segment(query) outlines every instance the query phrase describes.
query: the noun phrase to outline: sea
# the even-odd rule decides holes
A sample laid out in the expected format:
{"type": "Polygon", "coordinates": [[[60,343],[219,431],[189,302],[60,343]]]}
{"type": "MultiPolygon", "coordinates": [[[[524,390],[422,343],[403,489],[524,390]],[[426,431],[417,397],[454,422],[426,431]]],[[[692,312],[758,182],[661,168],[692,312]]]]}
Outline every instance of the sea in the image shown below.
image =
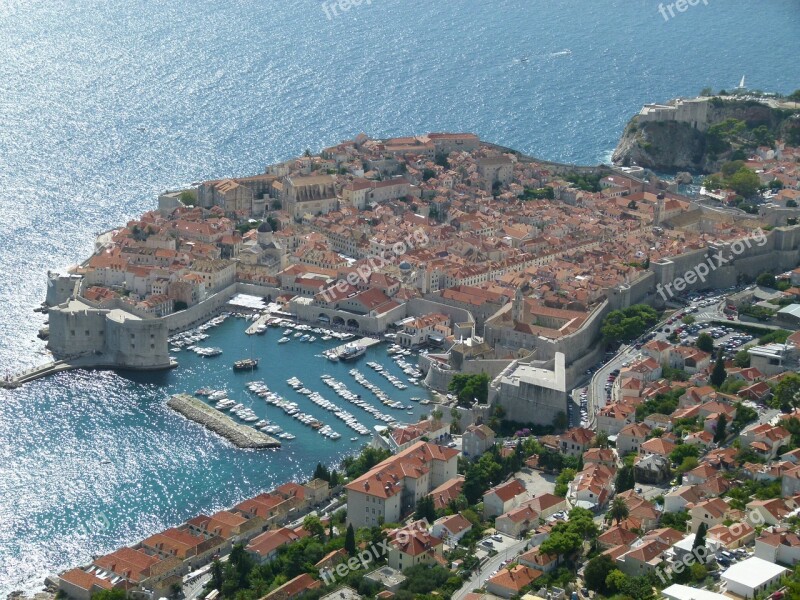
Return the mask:
{"type": "MultiPolygon", "coordinates": [[[[437,2],[275,0],[0,0],[0,303],[0,375],[47,361],[43,342],[35,338],[46,317],[32,311],[44,299],[46,271],[73,266],[91,253],[95,236],[155,207],[157,194],[202,180],[259,173],[269,164],[365,134],[378,138],[434,131],[466,131],[544,159],[589,164],[608,161],[626,122],[643,104],[736,86],[744,75],[748,88],[786,93],[800,87],[800,0],[703,0],[681,12],[653,0],[444,0],[437,2]]],[[[225,351],[211,360],[179,352],[179,369],[161,374],[71,372],[0,393],[0,594],[40,589],[45,576],[79,564],[203,512],[215,511],[285,481],[309,477],[318,461],[332,465],[356,448],[343,424],[336,443],[297,425],[297,438],[277,452],[242,452],[164,407],[170,393],[222,386],[244,401],[244,378],[232,374],[229,363],[256,342],[262,361],[256,377],[278,388],[293,374],[326,393],[319,376],[326,371],[356,387],[346,368],[320,358],[321,345],[277,344],[274,330],[252,341],[243,335],[244,322],[231,319],[214,331],[210,341],[225,351]]],[[[361,359],[390,363],[382,346],[361,359]]],[[[388,383],[362,364],[359,369],[396,396],[388,383]]],[[[276,409],[251,401],[265,416],[276,409]]]]}

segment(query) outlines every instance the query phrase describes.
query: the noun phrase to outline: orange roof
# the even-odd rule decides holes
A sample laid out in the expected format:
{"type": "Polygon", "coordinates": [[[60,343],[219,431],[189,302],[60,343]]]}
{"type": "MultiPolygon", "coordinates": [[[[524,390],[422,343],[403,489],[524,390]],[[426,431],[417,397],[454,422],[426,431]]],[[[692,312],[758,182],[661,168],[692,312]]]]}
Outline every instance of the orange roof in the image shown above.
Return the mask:
{"type": "Polygon", "coordinates": [[[495,494],[501,501],[506,502],[517,496],[526,492],[525,485],[520,480],[515,479],[499,485],[485,492],[484,496],[495,494]]]}
{"type": "Polygon", "coordinates": [[[499,587],[518,593],[524,588],[543,575],[543,572],[523,565],[518,565],[511,569],[506,568],[501,570],[494,576],[490,578],[487,582],[499,587]]]}
{"type": "Polygon", "coordinates": [[[75,568],[60,575],[60,579],[65,581],[80,589],[90,591],[95,587],[110,590],[113,586],[110,581],[98,577],[93,574],[84,571],[78,568],[75,568]]]}

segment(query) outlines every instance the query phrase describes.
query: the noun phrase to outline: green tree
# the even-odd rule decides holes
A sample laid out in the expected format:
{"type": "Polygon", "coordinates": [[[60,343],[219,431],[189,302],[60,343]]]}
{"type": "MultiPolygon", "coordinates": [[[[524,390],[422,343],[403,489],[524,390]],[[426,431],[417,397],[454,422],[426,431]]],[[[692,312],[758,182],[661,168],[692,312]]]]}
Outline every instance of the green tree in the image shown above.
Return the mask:
{"type": "Polygon", "coordinates": [[[111,589],[107,590],[102,590],[91,595],[92,600],[126,600],[126,594],[124,590],[118,589],[111,589]]]}
{"type": "Polygon", "coordinates": [[[614,499],[608,513],[610,519],[618,524],[623,520],[627,519],[629,515],[629,510],[627,504],[623,498],[616,496],[614,499]]]}
{"type": "Polygon", "coordinates": [[[616,310],[609,313],[604,320],[601,329],[605,340],[612,343],[632,341],[640,336],[658,322],[658,314],[652,307],[638,303],[622,310],[616,310]]]}
{"type": "Polygon", "coordinates": [[[318,463],[315,469],[313,476],[314,479],[320,479],[326,481],[330,481],[330,472],[322,463],[318,463]]]}
{"type": "Polygon", "coordinates": [[[798,393],[800,393],[800,376],[796,373],[790,373],[781,379],[774,390],[772,399],[770,401],[770,406],[786,411],[788,411],[798,406],[798,393]]]}
{"type": "Polygon", "coordinates": [[[314,537],[321,540],[324,538],[324,528],[318,516],[314,515],[307,515],[303,521],[303,528],[307,531],[314,537]]]}
{"type": "Polygon", "coordinates": [[[484,373],[478,374],[458,374],[454,375],[447,389],[456,395],[458,404],[466,408],[471,407],[476,400],[481,404],[486,404],[488,399],[489,379],[488,375],[484,373]]]}
{"type": "Polygon", "coordinates": [[[609,438],[608,433],[605,431],[598,431],[592,441],[592,447],[601,448],[608,448],[609,438]]]}
{"type": "Polygon", "coordinates": [[[575,532],[556,526],[549,537],[540,544],[540,549],[543,554],[557,555],[559,564],[562,557],[572,554],[582,547],[583,539],[575,532]]]}
{"type": "Polygon", "coordinates": [[[614,569],[607,575],[605,583],[607,589],[613,593],[622,593],[627,586],[628,580],[628,576],[623,573],[618,569],[614,569]]]}
{"type": "Polygon", "coordinates": [[[631,465],[626,465],[619,469],[616,477],[615,486],[617,493],[620,493],[634,488],[635,484],[634,473],[634,469],[631,465]]]}
{"type": "Polygon", "coordinates": [[[733,420],[731,429],[733,433],[737,434],[745,428],[749,424],[755,421],[758,417],[758,413],[753,409],[748,406],[744,405],[741,402],[736,404],[736,414],[733,420]]]}
{"type": "Polygon", "coordinates": [[[425,519],[429,524],[436,520],[436,516],[434,500],[432,496],[427,495],[420,498],[417,502],[414,517],[416,520],[425,519]]]}
{"type": "Polygon", "coordinates": [[[749,169],[743,167],[727,179],[726,184],[739,195],[745,198],[751,198],[757,193],[761,183],[757,174],[749,169]]]}
{"type": "Polygon", "coordinates": [[[789,101],[796,102],[800,102],[800,89],[798,89],[791,94],[787,97],[789,101]]]}
{"type": "Polygon", "coordinates": [[[725,414],[720,414],[717,421],[715,431],[714,438],[714,442],[719,443],[717,444],[724,442],[727,436],[727,418],[725,414]]]}
{"type": "Polygon", "coordinates": [[[670,461],[676,463],[680,463],[684,458],[689,457],[696,458],[700,455],[698,449],[695,445],[681,443],[676,446],[669,455],[670,461]]]}
{"type": "Polygon", "coordinates": [[[584,578],[587,587],[608,596],[609,590],[606,584],[606,580],[610,572],[617,568],[615,563],[607,554],[602,554],[590,560],[585,567],[584,578]]]}
{"type": "Polygon", "coordinates": [[[756,284],[760,286],[775,289],[777,284],[777,280],[773,274],[768,272],[765,272],[758,276],[756,280],[756,284]]]}
{"type": "MultiPolygon", "coordinates": [[[[706,542],[706,535],[708,527],[705,522],[701,522],[695,535],[695,538],[692,545],[692,551],[694,552],[695,549],[701,547],[705,548],[706,542]]],[[[699,557],[697,553],[694,555],[699,557]]]]}
{"type": "Polygon", "coordinates": [[[698,337],[695,344],[697,348],[705,352],[712,353],[714,349],[714,341],[712,337],[708,333],[702,332],[698,337]]]}
{"type": "Polygon", "coordinates": [[[722,385],[727,377],[727,372],[725,368],[724,362],[721,352],[718,357],[709,379],[711,385],[717,388],[722,385]]]}
{"type": "Polygon", "coordinates": [[[739,368],[749,368],[751,359],[750,355],[746,348],[736,353],[733,359],[735,366],[739,368]]]}
{"type": "Polygon", "coordinates": [[[183,205],[192,207],[195,206],[197,199],[197,190],[183,190],[180,195],[180,201],[183,205]]]}
{"type": "Polygon", "coordinates": [[[357,549],[355,539],[355,532],[351,523],[347,527],[344,545],[345,550],[351,557],[356,555],[357,549]]]}
{"type": "Polygon", "coordinates": [[[685,315],[682,319],[682,323],[686,325],[690,325],[694,323],[696,321],[695,320],[694,316],[690,315],[685,315]]]}

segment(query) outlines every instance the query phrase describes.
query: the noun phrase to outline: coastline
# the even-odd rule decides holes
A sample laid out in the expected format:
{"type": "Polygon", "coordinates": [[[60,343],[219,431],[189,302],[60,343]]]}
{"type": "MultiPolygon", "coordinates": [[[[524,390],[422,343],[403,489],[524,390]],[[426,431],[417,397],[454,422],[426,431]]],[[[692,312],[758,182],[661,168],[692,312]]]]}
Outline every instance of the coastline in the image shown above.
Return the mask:
{"type": "Polygon", "coordinates": [[[251,427],[239,424],[228,416],[216,410],[197,399],[187,394],[175,394],[167,402],[167,406],[190,420],[200,424],[229,441],[240,449],[259,449],[280,448],[281,444],[278,440],[251,427]]]}

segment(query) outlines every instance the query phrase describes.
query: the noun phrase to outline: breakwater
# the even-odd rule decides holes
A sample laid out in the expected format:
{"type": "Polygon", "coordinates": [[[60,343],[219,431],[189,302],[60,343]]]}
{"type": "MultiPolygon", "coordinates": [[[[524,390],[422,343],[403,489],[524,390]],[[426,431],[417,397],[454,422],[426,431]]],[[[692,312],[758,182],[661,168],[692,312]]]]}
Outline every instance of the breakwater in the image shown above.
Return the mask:
{"type": "Polygon", "coordinates": [[[228,440],[238,448],[247,449],[280,448],[282,443],[270,436],[245,425],[238,424],[228,416],[209,406],[200,400],[187,394],[176,394],[171,397],[167,404],[172,409],[189,419],[198,423],[228,440]]]}

